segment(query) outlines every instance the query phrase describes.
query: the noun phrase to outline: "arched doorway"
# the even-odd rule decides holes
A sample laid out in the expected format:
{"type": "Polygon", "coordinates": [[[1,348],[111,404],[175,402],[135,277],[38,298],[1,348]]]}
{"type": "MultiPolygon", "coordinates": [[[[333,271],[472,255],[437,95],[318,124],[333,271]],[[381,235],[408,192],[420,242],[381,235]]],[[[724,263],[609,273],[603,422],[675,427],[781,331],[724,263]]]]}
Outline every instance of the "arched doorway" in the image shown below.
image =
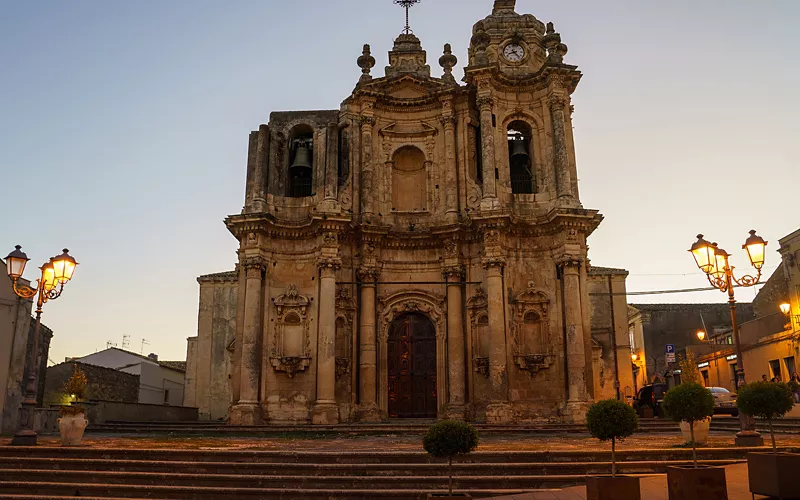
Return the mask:
{"type": "Polygon", "coordinates": [[[437,414],[436,363],[436,338],[434,325],[425,315],[418,313],[410,313],[397,317],[391,324],[388,337],[388,394],[389,418],[435,418],[437,414]]]}

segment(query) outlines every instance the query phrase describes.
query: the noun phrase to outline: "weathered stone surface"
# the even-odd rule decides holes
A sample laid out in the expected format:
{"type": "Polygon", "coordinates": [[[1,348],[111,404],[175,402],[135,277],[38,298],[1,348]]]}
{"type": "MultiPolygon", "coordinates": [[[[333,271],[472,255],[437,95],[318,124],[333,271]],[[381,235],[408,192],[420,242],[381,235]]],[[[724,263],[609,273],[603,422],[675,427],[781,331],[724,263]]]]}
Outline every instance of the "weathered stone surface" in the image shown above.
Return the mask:
{"type": "MultiPolygon", "coordinates": [[[[338,111],[275,112],[250,140],[247,195],[243,212],[226,218],[227,229],[240,241],[238,282],[236,338],[232,350],[231,423],[250,419],[252,405],[258,405],[266,422],[297,424],[386,419],[407,401],[422,401],[423,415],[503,422],[577,420],[595,392],[590,298],[586,268],[586,240],[603,218],[597,211],[581,208],[578,191],[569,99],[582,74],[562,61],[567,50],[559,35],[532,16],[516,14],[513,1],[497,2],[492,15],[474,25],[464,86],[447,77],[455,61],[443,56],[444,78],[432,77],[421,42],[412,33],[398,36],[383,77],[370,74],[375,62],[368,45],[356,60],[362,72],[353,93],[343,101],[338,111]],[[425,318],[435,331],[425,353],[415,352],[414,332],[403,338],[398,326],[409,314],[425,318]],[[265,130],[270,131],[266,181],[262,176],[265,130]],[[262,188],[267,193],[263,209],[254,201],[262,188]],[[414,359],[426,359],[427,367],[414,366],[414,359]],[[528,172],[519,178],[520,160],[528,172]],[[252,259],[262,259],[257,272],[252,259]],[[425,370],[424,380],[412,378],[425,370]],[[521,52],[515,61],[508,53],[521,52]]],[[[205,361],[219,331],[207,327],[221,312],[201,285],[200,325],[194,358],[205,361]]],[[[197,366],[196,394],[201,395],[209,373],[223,369],[205,363],[197,366]]],[[[624,301],[615,301],[621,320],[626,315],[624,301]]],[[[603,363],[603,377],[615,378],[603,363]]]]}

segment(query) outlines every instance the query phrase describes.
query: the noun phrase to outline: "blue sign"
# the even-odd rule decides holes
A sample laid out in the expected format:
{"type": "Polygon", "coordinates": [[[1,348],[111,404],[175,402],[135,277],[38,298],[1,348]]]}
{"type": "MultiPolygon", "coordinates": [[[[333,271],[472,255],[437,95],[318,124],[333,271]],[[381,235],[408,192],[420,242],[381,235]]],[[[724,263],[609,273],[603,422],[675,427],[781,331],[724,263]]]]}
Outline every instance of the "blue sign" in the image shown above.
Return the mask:
{"type": "Polygon", "coordinates": [[[675,345],[673,344],[667,344],[665,345],[666,349],[666,353],[669,354],[675,353],[675,345]]]}

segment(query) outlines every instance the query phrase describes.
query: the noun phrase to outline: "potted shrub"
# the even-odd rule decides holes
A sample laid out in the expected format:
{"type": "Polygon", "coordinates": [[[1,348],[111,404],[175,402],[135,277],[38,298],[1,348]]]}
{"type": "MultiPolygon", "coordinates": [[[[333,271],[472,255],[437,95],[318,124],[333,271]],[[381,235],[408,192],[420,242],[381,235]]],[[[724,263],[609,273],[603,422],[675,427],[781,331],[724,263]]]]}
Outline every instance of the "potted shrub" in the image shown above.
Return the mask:
{"type": "Polygon", "coordinates": [[[696,442],[694,438],[694,423],[708,417],[713,413],[715,402],[711,392],[700,384],[694,383],[682,383],[667,392],[664,398],[663,407],[666,414],[674,420],[679,422],[684,421],[688,423],[691,435],[690,439],[692,450],[693,467],[671,466],[667,468],[667,477],[670,500],[708,499],[727,500],[727,490],[725,469],[721,467],[698,467],[697,461],[696,442]]]}
{"type": "MultiPolygon", "coordinates": [[[[679,424],[681,431],[687,443],[691,441],[701,445],[705,445],[709,434],[712,415],[708,417],[697,421],[690,426],[688,422],[682,420],[679,424]]],[[[692,351],[688,350],[684,356],[680,356],[678,362],[681,372],[681,379],[682,383],[692,383],[701,384],[702,376],[697,366],[697,360],[695,355],[692,351]]]]}
{"type": "MultiPolygon", "coordinates": [[[[89,422],[85,417],[85,409],[79,405],[73,406],[61,406],[61,418],[58,419],[58,423],[62,444],[66,446],[80,444],[85,429],[89,422]]],[[[80,401],[85,395],[87,383],[87,378],[84,372],[75,364],[73,367],[73,372],[69,379],[65,382],[63,389],[69,395],[74,397],[76,401],[80,401]]]]}
{"type": "Polygon", "coordinates": [[[800,485],[794,476],[800,468],[800,455],[792,453],[778,453],[772,423],[774,419],[783,417],[794,405],[792,390],[786,383],[756,382],[746,385],[739,390],[737,400],[738,409],[747,415],[767,421],[772,442],[772,453],[747,453],[750,492],[780,498],[800,498],[800,485]]]}
{"type": "Polygon", "coordinates": [[[587,476],[587,500],[641,500],[639,477],[629,476],[616,476],[616,458],[615,451],[617,439],[623,439],[633,434],[638,429],[638,417],[635,410],[623,402],[612,399],[608,399],[593,404],[587,412],[586,424],[589,431],[592,436],[602,441],[611,441],[612,461],[611,476],[587,476]]]}
{"type": "Polygon", "coordinates": [[[431,426],[423,438],[423,447],[432,457],[448,459],[448,494],[429,494],[428,498],[444,499],[449,498],[472,498],[467,494],[454,495],[452,484],[452,460],[454,456],[468,454],[478,446],[478,435],[476,429],[471,425],[465,422],[450,420],[443,420],[431,426]]]}

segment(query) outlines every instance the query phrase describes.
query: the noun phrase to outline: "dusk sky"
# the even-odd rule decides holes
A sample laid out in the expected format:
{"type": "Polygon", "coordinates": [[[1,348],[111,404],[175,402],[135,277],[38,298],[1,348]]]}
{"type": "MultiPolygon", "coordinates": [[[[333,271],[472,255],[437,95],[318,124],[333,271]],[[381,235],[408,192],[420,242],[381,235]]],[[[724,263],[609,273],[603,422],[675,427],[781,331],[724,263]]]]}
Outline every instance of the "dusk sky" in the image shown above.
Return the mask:
{"type": "MultiPolygon", "coordinates": [[[[221,223],[225,216],[242,210],[248,137],[275,110],[337,109],[362,74],[355,62],[366,42],[377,60],[373,75],[382,77],[392,43],[404,24],[404,12],[390,0],[301,1],[21,1],[0,1],[0,198],[5,206],[0,221],[0,253],[4,256],[19,243],[32,259],[25,277],[35,279],[35,268],[66,246],[81,264],[62,297],[44,306],[43,321],[55,331],[49,356],[54,362],[94,352],[130,334],[130,350],[158,353],[161,359],[186,359],[186,338],[197,334],[198,275],[233,269],[238,244],[221,223]]],[[[800,227],[798,212],[800,140],[800,63],[800,2],[793,0],[549,1],[517,0],[517,13],[531,13],[544,22],[553,21],[569,49],[565,62],[578,65],[584,76],[573,97],[575,138],[582,205],[600,210],[606,219],[590,239],[592,264],[629,269],[628,291],[694,288],[708,285],[687,251],[699,231],[729,251],[741,271],[751,269],[741,245],[751,228],[768,240],[766,275],[779,264],[778,239],[800,227]]],[[[437,61],[447,41],[460,60],[454,74],[461,79],[473,23],[491,13],[492,0],[425,0],[411,11],[411,25],[427,52],[434,76],[442,73],[437,61]]],[[[723,293],[709,292],[629,297],[629,302],[724,302],[723,293]]],[[[752,301],[755,290],[738,290],[739,300],[752,301]]]]}

